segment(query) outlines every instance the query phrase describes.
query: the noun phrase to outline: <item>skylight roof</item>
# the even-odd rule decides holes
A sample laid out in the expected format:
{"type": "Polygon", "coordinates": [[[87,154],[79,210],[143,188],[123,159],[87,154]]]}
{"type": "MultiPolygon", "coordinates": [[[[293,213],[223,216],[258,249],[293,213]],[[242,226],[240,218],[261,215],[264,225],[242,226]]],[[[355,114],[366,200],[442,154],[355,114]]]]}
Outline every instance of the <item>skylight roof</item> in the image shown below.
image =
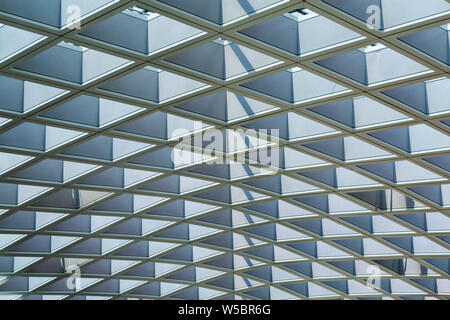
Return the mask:
{"type": "Polygon", "coordinates": [[[245,0],[128,0],[54,1],[1,0],[0,5],[0,300],[183,299],[395,299],[450,299],[450,130],[449,28],[450,6],[446,0],[245,0]],[[78,286],[67,286],[71,270],[76,270],[82,278],[78,286]],[[381,281],[369,282],[375,271],[381,281]]]}

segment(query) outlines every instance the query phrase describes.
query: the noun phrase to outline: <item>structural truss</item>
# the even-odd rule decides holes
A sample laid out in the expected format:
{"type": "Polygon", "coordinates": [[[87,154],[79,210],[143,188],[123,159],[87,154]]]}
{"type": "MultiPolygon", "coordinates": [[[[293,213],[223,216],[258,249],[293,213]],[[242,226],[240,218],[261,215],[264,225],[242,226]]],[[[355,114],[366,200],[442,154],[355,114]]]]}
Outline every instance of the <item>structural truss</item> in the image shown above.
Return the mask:
{"type": "Polygon", "coordinates": [[[450,4],[444,0],[45,0],[0,0],[0,299],[450,299],[450,186],[448,181],[450,166],[450,73],[450,4]]]}

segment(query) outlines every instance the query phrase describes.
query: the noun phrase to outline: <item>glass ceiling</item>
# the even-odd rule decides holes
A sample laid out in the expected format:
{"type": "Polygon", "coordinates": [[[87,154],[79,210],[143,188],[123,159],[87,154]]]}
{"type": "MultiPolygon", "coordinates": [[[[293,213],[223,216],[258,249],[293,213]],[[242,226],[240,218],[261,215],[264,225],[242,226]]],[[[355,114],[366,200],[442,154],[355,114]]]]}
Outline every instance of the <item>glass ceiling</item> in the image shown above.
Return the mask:
{"type": "Polygon", "coordinates": [[[0,5],[0,299],[52,300],[67,299],[381,299],[385,300],[450,299],[450,79],[450,4],[444,0],[101,0],[79,1],[53,0],[1,0],[0,5]]]}

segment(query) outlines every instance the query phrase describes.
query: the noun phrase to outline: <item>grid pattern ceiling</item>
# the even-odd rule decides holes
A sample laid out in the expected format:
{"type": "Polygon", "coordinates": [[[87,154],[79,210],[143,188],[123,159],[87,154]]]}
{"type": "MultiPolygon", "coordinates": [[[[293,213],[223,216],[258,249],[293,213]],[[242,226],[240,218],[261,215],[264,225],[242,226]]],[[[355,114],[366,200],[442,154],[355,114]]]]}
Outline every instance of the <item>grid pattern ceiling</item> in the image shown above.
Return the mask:
{"type": "Polygon", "coordinates": [[[450,187],[448,183],[450,163],[449,3],[444,0],[146,0],[138,1],[116,0],[1,0],[0,13],[0,299],[450,299],[450,187]],[[67,285],[72,265],[78,265],[82,283],[73,288],[67,285]],[[173,157],[181,144],[192,151],[182,164],[173,157]],[[220,132],[224,138],[213,149],[204,139],[220,132]],[[382,279],[372,288],[365,283],[376,270],[382,279]],[[261,149],[271,146],[271,164],[262,160],[261,149]],[[233,149],[234,139],[243,140],[243,148],[233,149]],[[228,161],[210,163],[225,155],[228,161]]]}

